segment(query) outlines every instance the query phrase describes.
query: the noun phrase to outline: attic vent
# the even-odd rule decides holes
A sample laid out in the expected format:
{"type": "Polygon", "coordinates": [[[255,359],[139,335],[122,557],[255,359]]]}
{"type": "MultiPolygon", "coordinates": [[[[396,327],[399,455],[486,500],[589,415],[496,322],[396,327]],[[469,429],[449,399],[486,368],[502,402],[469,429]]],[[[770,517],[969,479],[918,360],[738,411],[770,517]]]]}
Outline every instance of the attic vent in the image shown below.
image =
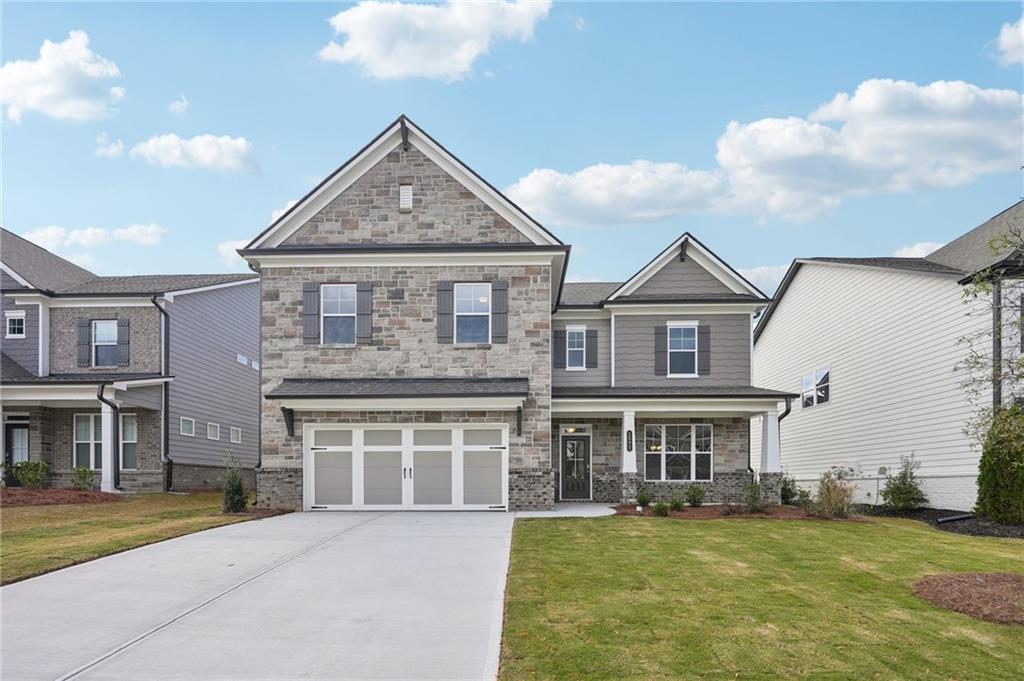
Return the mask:
{"type": "Polygon", "coordinates": [[[407,212],[411,211],[413,203],[412,184],[401,184],[399,188],[400,211],[407,212]]]}

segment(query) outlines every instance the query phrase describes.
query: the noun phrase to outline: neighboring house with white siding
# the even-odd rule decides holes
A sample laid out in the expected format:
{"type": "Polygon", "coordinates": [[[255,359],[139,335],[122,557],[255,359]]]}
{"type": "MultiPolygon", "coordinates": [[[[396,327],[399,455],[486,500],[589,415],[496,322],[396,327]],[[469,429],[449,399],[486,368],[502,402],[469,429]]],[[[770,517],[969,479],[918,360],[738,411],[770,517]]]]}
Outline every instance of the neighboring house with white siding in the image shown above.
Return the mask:
{"type": "MultiPolygon", "coordinates": [[[[970,350],[960,339],[986,334],[992,327],[992,299],[964,303],[963,287],[976,273],[1019,259],[1019,253],[992,253],[988,241],[1024,222],[1023,201],[924,258],[806,258],[793,261],[773,301],[760,320],[754,332],[754,384],[771,385],[801,393],[780,426],[782,468],[804,486],[812,486],[821,473],[836,465],[855,468],[861,502],[878,504],[886,473],[899,466],[901,456],[913,454],[920,467],[917,472],[933,507],[969,510],[974,506],[979,449],[963,430],[974,409],[963,389],[964,372],[955,370],[970,350]]],[[[1019,324],[1013,337],[1003,337],[1004,355],[1020,351],[1019,324]]],[[[1007,315],[1019,315],[1019,299],[1003,301],[1007,315]]],[[[760,419],[752,419],[752,446],[757,448],[760,436],[760,419]]]]}

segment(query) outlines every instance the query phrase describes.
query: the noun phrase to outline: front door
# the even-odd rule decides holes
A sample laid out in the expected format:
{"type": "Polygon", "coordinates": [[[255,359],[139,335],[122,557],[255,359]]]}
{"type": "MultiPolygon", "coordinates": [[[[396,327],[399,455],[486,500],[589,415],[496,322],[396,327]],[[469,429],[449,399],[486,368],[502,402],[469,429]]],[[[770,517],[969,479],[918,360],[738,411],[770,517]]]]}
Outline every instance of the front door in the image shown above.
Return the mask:
{"type": "Polygon", "coordinates": [[[591,496],[590,468],[591,464],[590,447],[590,438],[581,436],[566,436],[562,437],[561,454],[561,500],[589,500],[591,496]]]}
{"type": "Polygon", "coordinates": [[[5,432],[5,446],[4,459],[7,464],[5,468],[7,472],[6,485],[13,486],[18,484],[13,475],[13,464],[29,460],[29,428],[27,424],[7,424],[5,432]]]}

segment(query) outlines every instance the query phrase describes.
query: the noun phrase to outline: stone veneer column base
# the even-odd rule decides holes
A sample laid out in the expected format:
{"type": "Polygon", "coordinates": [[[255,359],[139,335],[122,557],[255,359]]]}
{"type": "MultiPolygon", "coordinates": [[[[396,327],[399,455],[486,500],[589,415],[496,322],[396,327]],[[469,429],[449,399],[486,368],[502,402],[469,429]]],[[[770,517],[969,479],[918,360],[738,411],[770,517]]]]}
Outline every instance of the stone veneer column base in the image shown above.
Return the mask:
{"type": "Polygon", "coordinates": [[[760,473],[759,480],[761,485],[763,498],[770,504],[781,504],[781,492],[783,473],[778,472],[776,473],[760,473]]]}
{"type": "Polygon", "coordinates": [[[260,508],[297,511],[302,511],[303,474],[301,468],[278,468],[260,468],[256,470],[256,487],[257,497],[256,506],[260,508]]]}
{"type": "Polygon", "coordinates": [[[553,469],[509,469],[509,510],[515,511],[522,510],[551,510],[554,504],[555,494],[555,477],[553,469]]]}
{"type": "Polygon", "coordinates": [[[620,502],[624,504],[636,504],[639,487],[639,475],[636,473],[621,473],[621,498],[620,502]]]}

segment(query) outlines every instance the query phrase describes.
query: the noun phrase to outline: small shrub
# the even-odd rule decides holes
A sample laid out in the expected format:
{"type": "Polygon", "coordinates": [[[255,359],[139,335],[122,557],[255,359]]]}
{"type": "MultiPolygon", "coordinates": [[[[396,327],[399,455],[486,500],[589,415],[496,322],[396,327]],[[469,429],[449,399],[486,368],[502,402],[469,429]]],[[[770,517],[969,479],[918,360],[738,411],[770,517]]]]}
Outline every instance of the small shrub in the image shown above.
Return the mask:
{"type": "Polygon", "coordinates": [[[796,494],[796,498],[795,502],[797,506],[805,510],[805,511],[811,508],[813,501],[810,491],[803,488],[798,488],[796,494]]]}
{"type": "Polygon", "coordinates": [[[740,504],[727,503],[719,505],[719,511],[722,516],[729,516],[738,515],[743,512],[743,508],[740,504]]]}
{"type": "Polygon", "coordinates": [[[242,477],[237,465],[234,461],[230,461],[226,464],[225,473],[224,492],[223,511],[226,513],[240,513],[245,511],[247,507],[247,496],[242,477]]]}
{"type": "Polygon", "coordinates": [[[653,515],[660,517],[667,517],[669,514],[669,508],[668,504],[662,501],[656,502],[653,507],[653,515]]]}
{"type": "Polygon", "coordinates": [[[794,477],[787,475],[783,475],[781,482],[781,503],[785,505],[794,505],[798,500],[798,488],[794,477]]]}
{"type": "Polygon", "coordinates": [[[700,485],[692,485],[687,489],[686,498],[688,504],[693,507],[701,507],[705,497],[706,491],[704,487],[700,485]]]}
{"type": "Polygon", "coordinates": [[[749,513],[757,513],[764,512],[767,506],[767,502],[765,498],[761,484],[757,482],[752,482],[745,487],[744,494],[744,504],[745,510],[749,513]]]}
{"type": "Polygon", "coordinates": [[[994,417],[986,435],[979,465],[977,505],[976,512],[992,521],[1009,524],[1024,524],[1024,411],[1017,405],[1009,409],[1002,410],[994,417]]]}
{"type": "Polygon", "coordinates": [[[833,467],[820,476],[817,499],[811,504],[810,512],[817,517],[829,519],[836,518],[844,518],[849,517],[855,490],[855,486],[852,481],[853,470],[848,468],[833,467]]]}
{"type": "Polygon", "coordinates": [[[669,504],[670,510],[676,512],[680,512],[684,510],[684,504],[681,498],[676,497],[672,497],[669,504]]]}
{"type": "Polygon", "coordinates": [[[643,508],[647,508],[651,502],[651,497],[647,492],[641,491],[637,497],[637,505],[643,508]]]}
{"type": "Polygon", "coordinates": [[[20,485],[26,488],[38,488],[42,487],[50,467],[44,461],[25,461],[14,464],[13,469],[13,475],[20,485]]]}
{"type": "Polygon", "coordinates": [[[906,510],[919,508],[925,505],[928,501],[927,497],[923,492],[917,479],[915,473],[920,464],[913,459],[913,455],[901,458],[900,470],[894,475],[887,475],[885,485],[880,494],[886,506],[896,510],[906,510]]]}
{"type": "Polygon", "coordinates": [[[84,490],[88,490],[93,488],[94,480],[94,473],[90,468],[83,466],[77,466],[72,469],[71,480],[72,486],[77,489],[84,490]]]}

